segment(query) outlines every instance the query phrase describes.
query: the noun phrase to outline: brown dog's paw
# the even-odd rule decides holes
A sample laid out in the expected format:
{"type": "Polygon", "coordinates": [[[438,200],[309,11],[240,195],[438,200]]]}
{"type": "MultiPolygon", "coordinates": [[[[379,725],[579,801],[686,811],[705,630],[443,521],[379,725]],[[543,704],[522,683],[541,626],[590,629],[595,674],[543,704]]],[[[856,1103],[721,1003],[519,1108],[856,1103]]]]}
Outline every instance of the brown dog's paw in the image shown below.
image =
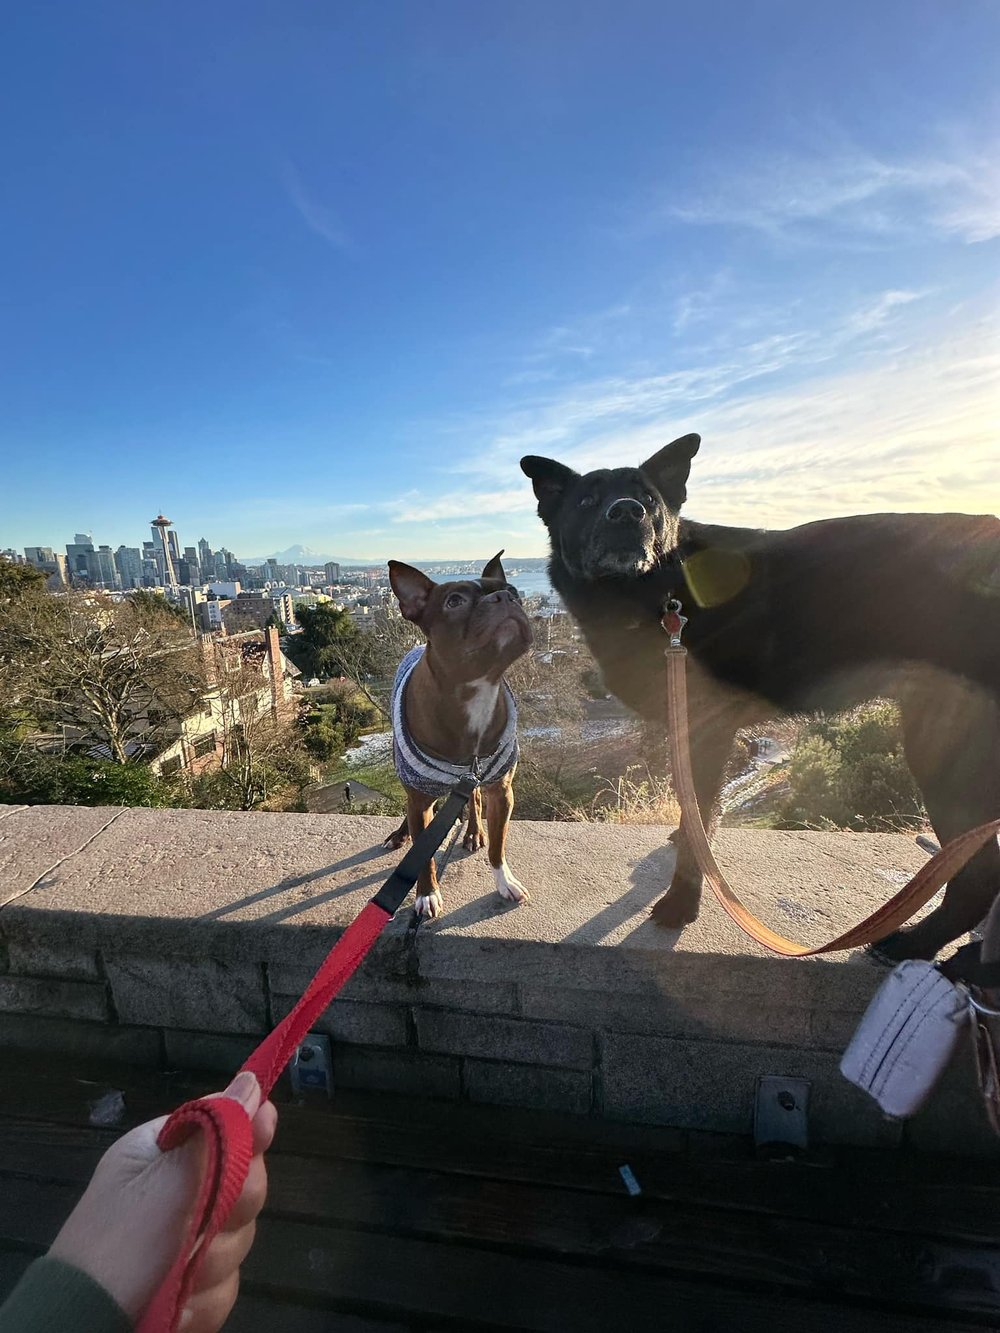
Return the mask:
{"type": "Polygon", "coordinates": [[[519,904],[530,901],[530,894],[523,884],[510,870],[509,866],[504,862],[498,867],[492,867],[498,893],[505,900],[519,904]]]}
{"type": "Polygon", "coordinates": [[[382,845],[383,849],[395,851],[401,849],[409,840],[409,834],[397,830],[391,834],[383,841],[382,845]]]}
{"type": "Polygon", "coordinates": [[[443,901],[439,891],[435,890],[431,895],[418,895],[415,901],[415,912],[419,917],[434,918],[440,915],[443,909],[443,901]]]}
{"type": "Polygon", "coordinates": [[[675,896],[668,892],[653,905],[650,914],[654,922],[659,926],[666,929],[680,929],[695,922],[699,913],[699,900],[686,897],[675,896]]]}
{"type": "Polygon", "coordinates": [[[463,848],[468,852],[474,852],[484,847],[486,842],[485,832],[479,831],[466,834],[463,840],[463,848]]]}

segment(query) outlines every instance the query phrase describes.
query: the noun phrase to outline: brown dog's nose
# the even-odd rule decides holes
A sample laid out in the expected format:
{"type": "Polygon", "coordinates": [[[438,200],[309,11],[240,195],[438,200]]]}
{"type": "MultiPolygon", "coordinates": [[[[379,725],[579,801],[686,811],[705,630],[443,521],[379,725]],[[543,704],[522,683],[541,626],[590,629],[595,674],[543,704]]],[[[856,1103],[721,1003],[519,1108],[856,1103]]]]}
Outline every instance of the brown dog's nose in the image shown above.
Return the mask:
{"type": "Polygon", "coordinates": [[[620,497],[611,503],[606,512],[605,517],[608,522],[615,523],[621,523],[625,522],[640,523],[646,515],[646,511],[642,503],[632,497],[620,497]]]}

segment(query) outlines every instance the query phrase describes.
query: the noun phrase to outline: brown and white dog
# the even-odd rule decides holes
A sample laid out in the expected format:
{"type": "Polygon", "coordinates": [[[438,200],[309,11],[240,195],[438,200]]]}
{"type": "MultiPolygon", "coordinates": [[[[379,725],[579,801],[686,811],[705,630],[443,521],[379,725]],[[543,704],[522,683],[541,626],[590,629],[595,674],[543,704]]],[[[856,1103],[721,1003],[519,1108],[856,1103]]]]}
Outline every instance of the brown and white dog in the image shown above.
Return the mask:
{"type": "MultiPolygon", "coordinates": [[[[396,675],[392,699],[394,765],[407,794],[407,816],[384,845],[395,850],[428,826],[437,800],[477,763],[481,784],[469,806],[464,848],[472,852],[483,846],[482,804],[485,800],[489,860],[500,897],[518,903],[528,900],[528,891],[506,864],[506,836],[513,808],[513,781],[518,759],[516,704],[502,673],[531,647],[531,630],[516,590],[507,583],[499,554],[486,564],[480,579],[437,584],[421,571],[399,561],[389,561],[389,578],[403,616],[423,630],[428,642],[407,653],[396,675]]],[[[443,905],[433,858],[418,878],[415,907],[419,916],[438,916],[443,905]]]]}

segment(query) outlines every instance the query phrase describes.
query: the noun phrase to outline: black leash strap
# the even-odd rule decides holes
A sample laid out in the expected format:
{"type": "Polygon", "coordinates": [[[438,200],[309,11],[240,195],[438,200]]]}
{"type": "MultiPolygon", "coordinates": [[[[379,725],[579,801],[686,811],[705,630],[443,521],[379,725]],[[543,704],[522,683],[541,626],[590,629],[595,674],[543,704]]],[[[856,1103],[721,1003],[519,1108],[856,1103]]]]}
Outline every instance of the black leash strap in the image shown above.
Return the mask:
{"type": "Polygon", "coordinates": [[[437,851],[479,786],[478,779],[470,773],[462,777],[451,790],[444,803],[427,827],[415,840],[396,868],[371,900],[390,915],[394,915],[416,882],[421,872],[437,851]]]}

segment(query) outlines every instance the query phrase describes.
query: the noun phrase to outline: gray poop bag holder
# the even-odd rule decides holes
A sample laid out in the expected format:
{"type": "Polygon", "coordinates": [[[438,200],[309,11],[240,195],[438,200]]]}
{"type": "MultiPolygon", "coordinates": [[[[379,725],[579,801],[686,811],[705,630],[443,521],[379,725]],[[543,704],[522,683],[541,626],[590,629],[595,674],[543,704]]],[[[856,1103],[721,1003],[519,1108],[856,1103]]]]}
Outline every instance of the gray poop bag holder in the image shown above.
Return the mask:
{"type": "Polygon", "coordinates": [[[992,1128],[1000,1135],[1000,1089],[995,1046],[988,1019],[1000,1017],[1000,1012],[986,1004],[979,987],[985,985],[1000,988],[1000,963],[983,964],[979,959],[980,945],[976,943],[961,949],[943,966],[910,959],[895,968],[875,994],[841,1060],[841,1074],[872,1097],[886,1116],[899,1119],[911,1118],[925,1104],[948,1067],[965,1032],[972,1034],[981,1089],[992,1128]]]}

